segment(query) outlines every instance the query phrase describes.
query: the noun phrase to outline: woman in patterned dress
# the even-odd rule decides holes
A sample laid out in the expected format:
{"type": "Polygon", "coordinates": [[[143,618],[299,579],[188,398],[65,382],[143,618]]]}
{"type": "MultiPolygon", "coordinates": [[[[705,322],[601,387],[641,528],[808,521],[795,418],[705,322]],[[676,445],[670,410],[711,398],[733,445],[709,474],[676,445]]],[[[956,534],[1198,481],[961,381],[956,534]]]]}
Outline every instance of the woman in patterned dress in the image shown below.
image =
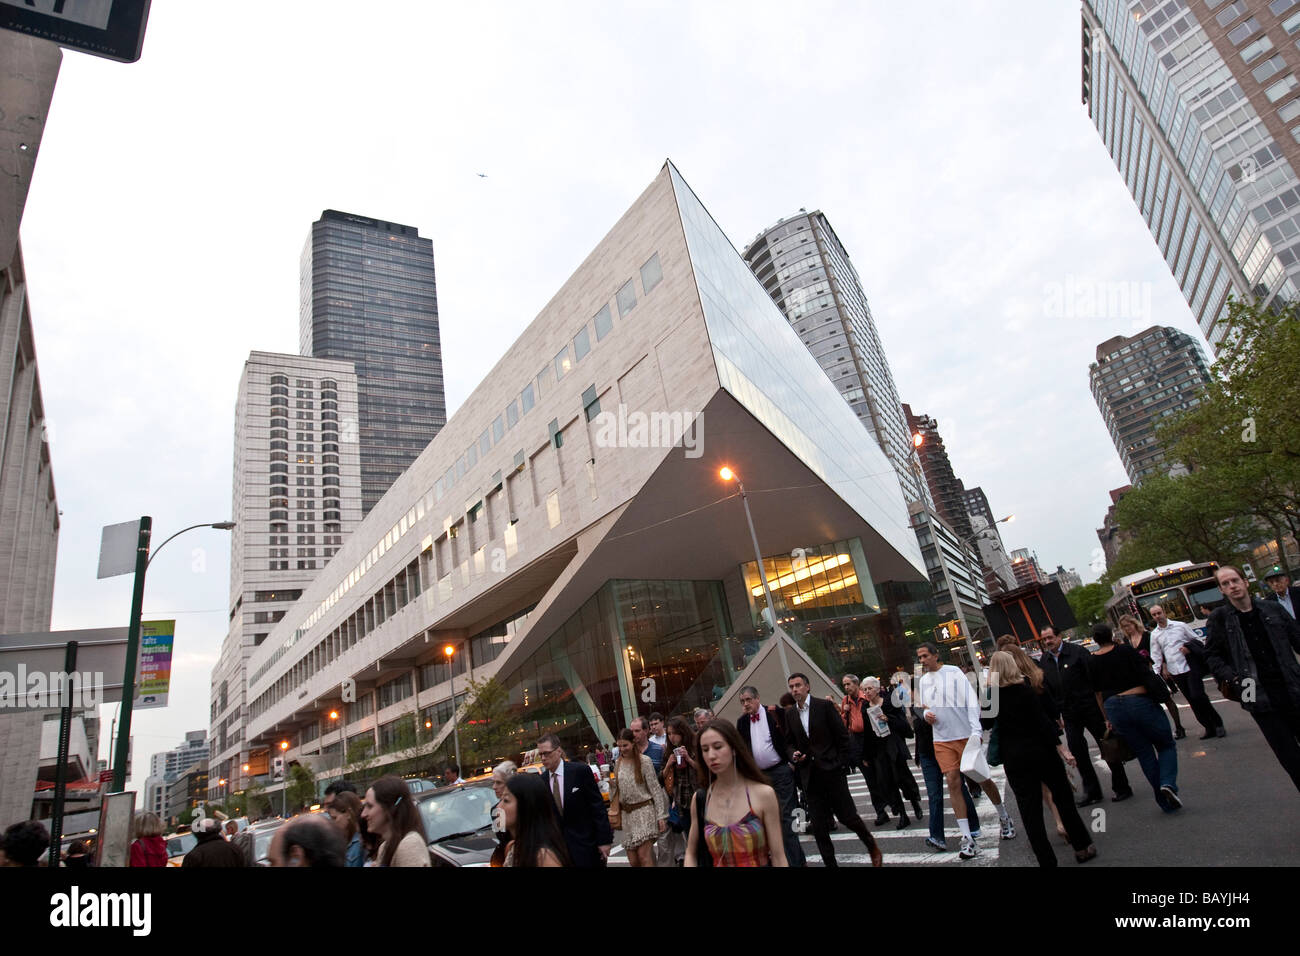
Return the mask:
{"type": "Polygon", "coordinates": [[[743,745],[736,727],[727,721],[714,720],[707,724],[699,738],[700,755],[708,770],[709,786],[702,802],[699,798],[692,801],[690,834],[685,867],[700,866],[700,854],[708,853],[714,866],[788,866],[783,841],[779,806],[775,792],[756,765],[748,748],[743,745]]]}
{"type": "Polygon", "coordinates": [[[668,813],[667,798],[657,778],[652,760],[644,754],[638,753],[633,732],[629,729],[622,729],[618,740],[619,756],[613,772],[616,783],[621,814],[622,844],[632,867],[654,867],[653,847],[656,837],[666,831],[668,813]]]}

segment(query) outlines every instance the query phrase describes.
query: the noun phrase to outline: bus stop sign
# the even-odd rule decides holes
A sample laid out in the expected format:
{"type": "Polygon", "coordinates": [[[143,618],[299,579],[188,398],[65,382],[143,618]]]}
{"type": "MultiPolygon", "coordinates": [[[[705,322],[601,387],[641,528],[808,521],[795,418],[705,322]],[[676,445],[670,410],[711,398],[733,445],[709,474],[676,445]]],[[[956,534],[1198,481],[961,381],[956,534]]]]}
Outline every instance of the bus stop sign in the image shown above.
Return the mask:
{"type": "Polygon", "coordinates": [[[60,46],[123,62],[136,62],[141,54],[150,0],[0,0],[0,28],[55,42],[60,46]]]}

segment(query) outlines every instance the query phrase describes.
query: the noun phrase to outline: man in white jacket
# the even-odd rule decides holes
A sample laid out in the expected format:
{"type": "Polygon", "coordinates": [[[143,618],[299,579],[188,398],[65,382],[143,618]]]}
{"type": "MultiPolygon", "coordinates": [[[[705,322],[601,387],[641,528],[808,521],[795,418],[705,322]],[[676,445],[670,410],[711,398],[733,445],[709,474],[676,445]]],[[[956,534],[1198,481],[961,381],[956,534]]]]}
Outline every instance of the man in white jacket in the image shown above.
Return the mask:
{"type": "MultiPolygon", "coordinates": [[[[949,799],[961,833],[960,857],[967,860],[976,857],[978,850],[974,833],[978,832],[978,819],[966,819],[964,801],[960,797],[964,785],[960,768],[963,753],[969,742],[982,747],[979,700],[971,683],[959,668],[941,663],[937,646],[931,643],[923,643],[916,649],[917,658],[924,671],[917,686],[917,705],[924,708],[924,718],[933,728],[935,758],[947,781],[949,799]]],[[[1002,838],[1009,839],[1015,836],[1014,825],[991,780],[983,788],[994,804],[1001,822],[1002,838]]]]}

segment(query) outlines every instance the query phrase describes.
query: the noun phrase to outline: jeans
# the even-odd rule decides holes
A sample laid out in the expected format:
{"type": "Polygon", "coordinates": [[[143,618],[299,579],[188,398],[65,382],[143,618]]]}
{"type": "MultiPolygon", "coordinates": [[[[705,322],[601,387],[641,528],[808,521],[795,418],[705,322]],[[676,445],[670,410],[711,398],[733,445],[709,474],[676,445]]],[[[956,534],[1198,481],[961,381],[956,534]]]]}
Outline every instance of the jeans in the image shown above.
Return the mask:
{"type": "MultiPolygon", "coordinates": [[[[929,833],[931,838],[937,842],[944,843],[945,839],[943,794],[944,790],[944,775],[935,759],[921,754],[920,765],[925,784],[929,809],[929,833]]],[[[976,811],[973,801],[963,784],[962,791],[968,820],[977,821],[976,811]]],[[[978,821],[973,825],[978,827],[978,821]]]]}
{"type": "Polygon", "coordinates": [[[1166,786],[1177,793],[1177,751],[1168,721],[1160,707],[1146,694],[1124,695],[1116,694],[1106,699],[1104,705],[1107,718],[1132,751],[1153,789],[1157,804],[1168,811],[1159,790],[1166,786]]]}
{"type": "Polygon", "coordinates": [[[769,783],[775,791],[780,808],[783,840],[788,866],[799,867],[806,865],[805,855],[799,842],[798,835],[792,831],[792,814],[797,804],[793,771],[787,763],[782,762],[763,771],[769,783]]]}

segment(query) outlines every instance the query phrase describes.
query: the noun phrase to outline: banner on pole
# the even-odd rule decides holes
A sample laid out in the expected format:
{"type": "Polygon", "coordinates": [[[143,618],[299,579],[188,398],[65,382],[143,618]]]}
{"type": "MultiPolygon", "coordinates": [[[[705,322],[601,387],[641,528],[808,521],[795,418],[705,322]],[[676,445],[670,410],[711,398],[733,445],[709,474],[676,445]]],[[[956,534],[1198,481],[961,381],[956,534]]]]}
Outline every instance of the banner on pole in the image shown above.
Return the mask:
{"type": "Polygon", "coordinates": [[[175,622],[172,621],[141,622],[138,672],[136,683],[135,709],[167,707],[172,663],[175,622]]]}

